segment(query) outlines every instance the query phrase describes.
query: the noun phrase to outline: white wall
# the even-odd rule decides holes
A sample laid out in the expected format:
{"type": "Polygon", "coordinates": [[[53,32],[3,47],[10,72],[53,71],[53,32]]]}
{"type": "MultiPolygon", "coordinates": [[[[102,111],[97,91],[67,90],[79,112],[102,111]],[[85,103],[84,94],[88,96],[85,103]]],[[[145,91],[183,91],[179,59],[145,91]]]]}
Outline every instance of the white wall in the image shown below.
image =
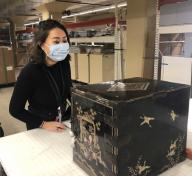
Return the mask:
{"type": "MultiPolygon", "coordinates": [[[[163,5],[160,9],[160,15],[161,13],[160,20],[160,26],[173,26],[176,28],[178,28],[179,27],[174,25],[180,25],[181,29],[185,29],[184,28],[184,26],[188,26],[189,29],[189,23],[191,27],[192,21],[192,0],[188,0],[185,2],[173,4],[171,4],[163,5]],[[182,27],[183,25],[183,28],[182,27]]],[[[189,33],[185,31],[179,31],[185,33],[184,52],[184,57],[192,57],[192,31],[189,33]]],[[[170,31],[171,30],[173,29],[169,27],[170,31]]],[[[173,30],[174,32],[174,29],[173,30]]]]}
{"type": "Polygon", "coordinates": [[[161,11],[160,26],[173,25],[190,24],[192,24],[192,0],[188,0],[188,1],[180,3],[173,4],[169,4],[165,5],[160,8],[161,11]]]}

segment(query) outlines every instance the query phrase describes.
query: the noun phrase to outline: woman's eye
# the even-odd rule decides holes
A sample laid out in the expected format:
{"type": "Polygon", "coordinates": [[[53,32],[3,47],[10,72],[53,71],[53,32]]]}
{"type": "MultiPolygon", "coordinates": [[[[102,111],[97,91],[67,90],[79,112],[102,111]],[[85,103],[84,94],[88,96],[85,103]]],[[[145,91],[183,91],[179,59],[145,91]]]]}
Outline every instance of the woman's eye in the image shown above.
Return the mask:
{"type": "Polygon", "coordinates": [[[59,44],[61,42],[57,41],[54,41],[55,44],[59,44]]]}
{"type": "Polygon", "coordinates": [[[69,41],[66,40],[64,41],[63,42],[63,43],[67,43],[69,41]]]}

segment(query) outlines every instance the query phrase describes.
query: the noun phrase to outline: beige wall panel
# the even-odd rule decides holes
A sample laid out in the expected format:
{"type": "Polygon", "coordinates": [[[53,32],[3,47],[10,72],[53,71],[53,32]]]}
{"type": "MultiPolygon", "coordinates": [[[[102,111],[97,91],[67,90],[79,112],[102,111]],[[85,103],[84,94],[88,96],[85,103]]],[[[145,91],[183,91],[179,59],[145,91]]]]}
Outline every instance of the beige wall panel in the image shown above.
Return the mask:
{"type": "Polygon", "coordinates": [[[76,68],[77,64],[76,66],[77,62],[76,64],[77,60],[76,62],[76,57],[74,53],[69,54],[71,55],[70,65],[71,69],[71,77],[73,80],[77,79],[76,76],[76,68]]]}
{"type": "Polygon", "coordinates": [[[88,83],[89,81],[89,59],[87,54],[78,54],[78,80],[84,82],[88,83]]]}
{"type": "Polygon", "coordinates": [[[145,51],[144,64],[143,77],[148,78],[153,78],[154,72],[154,65],[155,53],[155,49],[156,31],[156,26],[157,4],[157,0],[148,0],[147,3],[147,27],[146,38],[145,51]]]}
{"type": "Polygon", "coordinates": [[[103,55],[103,80],[101,81],[107,81],[114,80],[114,55],[112,54],[108,54],[110,55],[103,55]]]}
{"type": "Polygon", "coordinates": [[[143,73],[142,77],[147,78],[153,78],[154,66],[154,59],[145,59],[143,60],[144,64],[143,69],[143,73]]]}
{"type": "Polygon", "coordinates": [[[141,17],[139,18],[133,19],[129,19],[128,21],[127,40],[127,49],[126,66],[125,77],[129,78],[130,77],[136,77],[134,76],[142,77],[143,73],[143,66],[144,59],[143,61],[145,50],[145,33],[146,19],[141,17]]]}
{"type": "Polygon", "coordinates": [[[96,83],[103,82],[107,81],[114,80],[114,55],[109,54],[105,55],[101,54],[90,54],[90,83],[96,83]]]}
{"type": "Polygon", "coordinates": [[[103,55],[99,54],[90,54],[90,83],[97,83],[102,82],[103,78],[103,55]]]}
{"type": "Polygon", "coordinates": [[[156,17],[156,5],[157,1],[151,0],[128,0],[127,12],[127,52],[125,62],[126,62],[125,66],[126,68],[125,73],[125,77],[133,77],[137,76],[141,77],[152,78],[153,74],[154,61],[155,49],[155,38],[156,20],[155,15],[156,17]]]}
{"type": "Polygon", "coordinates": [[[125,62],[126,64],[127,50],[127,30],[123,30],[125,31],[122,31],[122,47],[123,51],[122,52],[122,64],[123,74],[123,78],[127,78],[125,76],[126,67],[127,69],[125,62]]]}

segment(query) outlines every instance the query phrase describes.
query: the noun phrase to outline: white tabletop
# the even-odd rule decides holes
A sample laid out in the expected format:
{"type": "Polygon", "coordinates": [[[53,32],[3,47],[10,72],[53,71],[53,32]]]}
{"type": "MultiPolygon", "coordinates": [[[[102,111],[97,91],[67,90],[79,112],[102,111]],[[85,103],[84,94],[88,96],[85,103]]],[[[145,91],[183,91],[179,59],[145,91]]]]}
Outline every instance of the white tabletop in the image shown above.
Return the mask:
{"type": "MultiPolygon", "coordinates": [[[[8,176],[87,176],[87,174],[74,163],[72,159],[72,140],[69,134],[69,129],[61,133],[51,132],[41,129],[36,129],[1,138],[0,139],[0,161],[7,175],[8,176]]],[[[192,161],[187,159],[173,168],[160,175],[162,176],[190,176],[192,173],[192,161]]],[[[192,141],[188,140],[188,146],[192,147],[192,141]]],[[[192,139],[192,134],[190,133],[188,137],[188,139],[192,139]]]]}

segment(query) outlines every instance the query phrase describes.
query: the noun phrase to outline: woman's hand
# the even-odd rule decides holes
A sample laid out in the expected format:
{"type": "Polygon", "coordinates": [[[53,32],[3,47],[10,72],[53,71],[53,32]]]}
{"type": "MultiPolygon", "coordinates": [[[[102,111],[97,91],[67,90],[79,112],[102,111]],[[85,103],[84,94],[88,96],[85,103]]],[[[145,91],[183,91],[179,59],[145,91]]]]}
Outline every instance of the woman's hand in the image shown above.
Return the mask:
{"type": "Polygon", "coordinates": [[[46,129],[52,131],[62,132],[65,128],[64,124],[54,121],[52,121],[48,122],[44,121],[41,126],[41,128],[46,129]]]}

